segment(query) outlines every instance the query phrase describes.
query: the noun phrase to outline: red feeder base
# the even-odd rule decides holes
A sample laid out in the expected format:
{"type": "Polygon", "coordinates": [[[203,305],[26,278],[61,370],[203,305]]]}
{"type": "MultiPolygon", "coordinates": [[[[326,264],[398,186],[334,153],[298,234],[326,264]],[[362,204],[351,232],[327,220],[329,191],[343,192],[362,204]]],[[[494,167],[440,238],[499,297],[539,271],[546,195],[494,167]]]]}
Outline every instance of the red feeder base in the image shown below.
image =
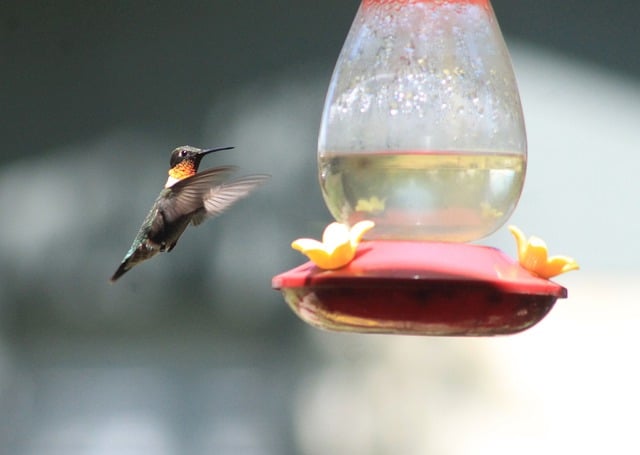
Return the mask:
{"type": "Polygon", "coordinates": [[[359,246],[355,259],[346,267],[336,270],[322,270],[309,262],[273,278],[271,286],[282,291],[285,299],[294,312],[307,323],[321,328],[344,331],[449,336],[484,336],[517,333],[535,325],[550,311],[556,300],[567,296],[566,289],[555,283],[534,276],[496,248],[466,244],[399,241],[366,241],[359,246]]]}

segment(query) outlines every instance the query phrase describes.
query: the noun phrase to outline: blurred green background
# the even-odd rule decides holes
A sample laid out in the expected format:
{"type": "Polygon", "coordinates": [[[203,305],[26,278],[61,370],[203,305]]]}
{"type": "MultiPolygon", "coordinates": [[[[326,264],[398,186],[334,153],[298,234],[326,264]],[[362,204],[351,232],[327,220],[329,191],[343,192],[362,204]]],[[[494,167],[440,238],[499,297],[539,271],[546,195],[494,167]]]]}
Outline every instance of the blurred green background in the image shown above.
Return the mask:
{"type": "MultiPolygon", "coordinates": [[[[638,2],[498,0],[492,2],[511,51],[521,91],[529,139],[529,165],[525,189],[512,222],[548,241],[552,252],[576,256],[583,269],[558,279],[570,292],[540,325],[518,336],[492,339],[443,339],[341,334],[318,331],[299,321],[270,286],[271,277],[304,261],[288,244],[298,236],[318,237],[330,218],[317,186],[315,149],[324,96],[334,64],[359,3],[353,0],[306,1],[134,2],[39,2],[6,0],[0,6],[0,338],[0,453],[14,454],[377,454],[558,453],[630,453],[640,449],[633,420],[640,402],[635,351],[639,341],[638,233],[640,81],[638,2]],[[222,217],[186,233],[175,250],[133,270],[114,286],[108,282],[165,179],[170,150],[181,143],[206,147],[234,145],[237,149],[208,158],[202,165],[239,164],[244,172],[269,172],[273,180],[222,217]]],[[[516,254],[506,228],[483,242],[516,254]]]]}

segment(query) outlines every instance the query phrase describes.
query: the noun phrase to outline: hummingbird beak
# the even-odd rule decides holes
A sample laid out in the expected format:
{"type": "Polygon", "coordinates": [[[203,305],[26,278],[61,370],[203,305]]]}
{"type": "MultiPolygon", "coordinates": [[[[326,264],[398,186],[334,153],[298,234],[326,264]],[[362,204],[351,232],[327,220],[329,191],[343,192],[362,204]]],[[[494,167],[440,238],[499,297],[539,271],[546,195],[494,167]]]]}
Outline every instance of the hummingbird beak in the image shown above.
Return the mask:
{"type": "Polygon", "coordinates": [[[220,147],[209,149],[204,149],[199,152],[198,155],[203,156],[207,154],[219,151],[232,149],[235,147],[231,146],[226,146],[228,147],[220,147]]]}

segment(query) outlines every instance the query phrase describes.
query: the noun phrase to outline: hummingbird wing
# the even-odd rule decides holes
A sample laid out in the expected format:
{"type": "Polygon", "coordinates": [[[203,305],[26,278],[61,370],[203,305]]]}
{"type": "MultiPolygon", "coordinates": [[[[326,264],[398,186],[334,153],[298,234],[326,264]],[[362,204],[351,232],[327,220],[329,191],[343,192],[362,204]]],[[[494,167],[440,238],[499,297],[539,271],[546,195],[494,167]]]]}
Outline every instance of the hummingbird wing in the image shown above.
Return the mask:
{"type": "Polygon", "coordinates": [[[166,197],[162,204],[161,211],[165,222],[171,223],[186,216],[190,217],[193,213],[202,208],[204,204],[203,200],[206,193],[213,187],[221,185],[230,175],[236,168],[233,166],[224,166],[205,170],[192,176],[179,181],[167,189],[166,197]]]}
{"type": "Polygon", "coordinates": [[[208,169],[178,182],[171,187],[169,195],[170,203],[164,204],[162,209],[165,220],[171,222],[188,215],[194,225],[202,223],[206,218],[215,216],[221,213],[239,199],[247,196],[253,188],[266,180],[269,176],[250,176],[225,183],[223,182],[235,168],[228,166],[208,169]]]}
{"type": "Polygon", "coordinates": [[[218,216],[237,201],[248,196],[253,189],[262,184],[271,177],[269,175],[261,174],[255,174],[238,178],[218,186],[212,187],[205,195],[203,202],[204,207],[194,213],[191,221],[194,226],[198,225],[208,218],[218,216]]]}

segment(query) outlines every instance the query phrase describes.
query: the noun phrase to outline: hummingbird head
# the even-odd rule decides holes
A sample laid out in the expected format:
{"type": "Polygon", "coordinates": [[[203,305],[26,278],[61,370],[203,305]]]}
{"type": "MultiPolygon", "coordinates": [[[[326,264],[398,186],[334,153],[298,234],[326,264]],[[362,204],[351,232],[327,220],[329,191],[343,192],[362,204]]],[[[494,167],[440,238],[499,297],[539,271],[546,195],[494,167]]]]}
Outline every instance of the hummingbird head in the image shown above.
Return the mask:
{"type": "Polygon", "coordinates": [[[164,187],[170,187],[178,181],[191,176],[197,172],[202,158],[206,155],[218,151],[231,149],[234,147],[221,147],[210,149],[201,149],[186,145],[178,147],[172,151],[170,159],[170,168],[168,172],[169,176],[164,187]]]}

